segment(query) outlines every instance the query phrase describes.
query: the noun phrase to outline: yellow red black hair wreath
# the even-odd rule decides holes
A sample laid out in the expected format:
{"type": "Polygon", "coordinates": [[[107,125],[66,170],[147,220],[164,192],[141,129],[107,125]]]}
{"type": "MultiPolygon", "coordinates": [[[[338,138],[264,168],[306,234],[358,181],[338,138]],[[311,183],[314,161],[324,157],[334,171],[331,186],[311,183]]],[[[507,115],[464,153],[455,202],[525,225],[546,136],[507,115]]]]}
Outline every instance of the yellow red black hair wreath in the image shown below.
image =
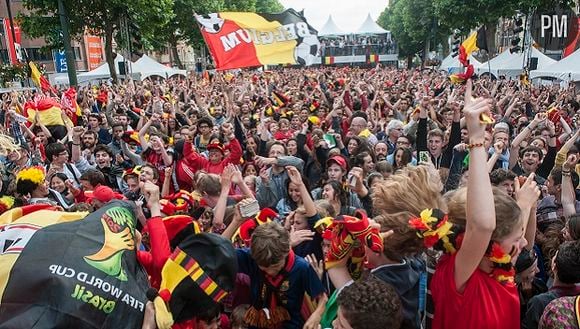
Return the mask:
{"type": "Polygon", "coordinates": [[[46,176],[44,168],[40,166],[35,166],[21,170],[16,176],[17,182],[24,180],[27,180],[37,185],[39,185],[43,182],[44,182],[46,176]]]}

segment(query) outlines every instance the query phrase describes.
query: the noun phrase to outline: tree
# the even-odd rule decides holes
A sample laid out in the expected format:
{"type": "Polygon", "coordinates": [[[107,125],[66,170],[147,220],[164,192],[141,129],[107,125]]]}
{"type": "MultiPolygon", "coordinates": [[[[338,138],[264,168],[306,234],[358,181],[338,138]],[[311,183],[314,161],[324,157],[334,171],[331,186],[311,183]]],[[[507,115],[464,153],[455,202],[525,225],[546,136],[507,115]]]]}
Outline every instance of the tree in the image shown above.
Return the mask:
{"type": "Polygon", "coordinates": [[[256,6],[257,0],[225,0],[224,3],[224,10],[230,11],[249,12],[255,12],[256,10],[256,6]]]}
{"type": "Polygon", "coordinates": [[[570,0],[463,0],[433,0],[436,16],[443,22],[452,29],[459,29],[465,33],[482,25],[486,25],[487,35],[487,42],[491,53],[495,52],[495,34],[498,20],[503,17],[509,17],[513,16],[518,12],[526,14],[531,14],[536,8],[541,7],[553,8],[558,3],[570,5],[574,2],[570,0]]]}
{"type": "Polygon", "coordinates": [[[153,47],[157,49],[169,45],[172,57],[178,67],[183,69],[183,65],[179,57],[177,50],[177,46],[179,42],[185,42],[194,47],[198,47],[203,46],[203,39],[199,30],[198,25],[195,19],[195,14],[204,14],[223,10],[225,5],[224,0],[174,0],[172,7],[173,18],[164,25],[157,29],[154,40],[158,43],[153,47]]]}
{"type": "Polygon", "coordinates": [[[397,43],[400,55],[407,58],[408,66],[410,66],[413,56],[423,51],[423,60],[426,60],[426,56],[429,50],[431,42],[436,43],[444,39],[449,29],[444,25],[438,24],[437,19],[433,13],[433,0],[398,0],[391,2],[390,6],[383,11],[379,17],[377,23],[384,28],[391,31],[394,39],[397,43]]]}
{"type": "Polygon", "coordinates": [[[281,12],[285,9],[283,5],[277,0],[257,0],[256,3],[256,12],[261,13],[276,13],[281,12]]]}
{"type": "MultiPolygon", "coordinates": [[[[70,24],[70,35],[79,38],[87,30],[96,35],[102,36],[105,40],[105,55],[113,81],[117,82],[117,76],[114,64],[114,56],[112,48],[114,35],[119,31],[122,19],[126,19],[140,26],[142,35],[151,38],[159,28],[165,25],[173,16],[171,9],[174,0],[103,0],[99,1],[87,0],[63,0],[70,24]]],[[[59,29],[60,24],[55,24],[58,20],[57,2],[49,0],[24,0],[24,6],[29,10],[29,14],[22,14],[18,17],[22,22],[22,26],[25,33],[32,37],[43,37],[50,43],[50,36],[54,35],[54,31],[59,29]],[[52,24],[43,26],[43,22],[52,24]]]]}

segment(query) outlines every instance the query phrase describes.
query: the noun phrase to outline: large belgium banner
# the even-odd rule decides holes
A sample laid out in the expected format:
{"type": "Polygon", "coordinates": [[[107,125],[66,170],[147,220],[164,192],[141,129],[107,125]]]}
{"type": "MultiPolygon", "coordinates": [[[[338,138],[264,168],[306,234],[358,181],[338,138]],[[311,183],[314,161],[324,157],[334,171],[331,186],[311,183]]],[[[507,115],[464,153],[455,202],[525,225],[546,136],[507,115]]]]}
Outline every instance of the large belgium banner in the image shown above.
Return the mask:
{"type": "Polygon", "coordinates": [[[140,328],[143,320],[148,282],[146,274],[136,260],[135,241],[135,228],[137,220],[128,203],[115,201],[85,217],[86,213],[67,213],[49,210],[39,210],[28,214],[20,209],[12,210],[20,213],[0,215],[0,328],[32,328],[36,329],[53,328],[140,328]]]}
{"type": "Polygon", "coordinates": [[[272,64],[292,64],[309,65],[318,62],[320,45],[317,35],[317,31],[308,24],[304,16],[293,9],[289,9],[281,13],[275,14],[263,14],[244,12],[222,12],[196,16],[200,29],[216,65],[216,69],[220,70],[272,64]]]}

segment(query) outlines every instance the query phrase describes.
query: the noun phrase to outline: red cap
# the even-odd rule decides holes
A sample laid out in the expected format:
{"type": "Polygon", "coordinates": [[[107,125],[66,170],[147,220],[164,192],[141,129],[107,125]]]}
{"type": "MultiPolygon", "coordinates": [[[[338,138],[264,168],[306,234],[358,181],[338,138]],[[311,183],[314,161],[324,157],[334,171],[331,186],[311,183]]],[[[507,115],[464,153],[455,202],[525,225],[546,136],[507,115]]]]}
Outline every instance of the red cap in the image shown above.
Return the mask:
{"type": "Polygon", "coordinates": [[[331,162],[333,162],[339,165],[344,171],[348,171],[348,169],[346,161],[342,156],[337,155],[330,157],[327,161],[327,167],[330,166],[331,162]]]}
{"type": "Polygon", "coordinates": [[[103,203],[106,203],[114,199],[123,199],[122,195],[113,191],[110,187],[103,185],[99,185],[91,192],[85,192],[85,194],[88,198],[90,203],[91,201],[95,199],[103,203]]]}
{"type": "Polygon", "coordinates": [[[218,150],[222,153],[224,153],[224,148],[222,144],[214,142],[207,145],[207,150],[209,151],[213,149],[217,149],[218,150]]]}

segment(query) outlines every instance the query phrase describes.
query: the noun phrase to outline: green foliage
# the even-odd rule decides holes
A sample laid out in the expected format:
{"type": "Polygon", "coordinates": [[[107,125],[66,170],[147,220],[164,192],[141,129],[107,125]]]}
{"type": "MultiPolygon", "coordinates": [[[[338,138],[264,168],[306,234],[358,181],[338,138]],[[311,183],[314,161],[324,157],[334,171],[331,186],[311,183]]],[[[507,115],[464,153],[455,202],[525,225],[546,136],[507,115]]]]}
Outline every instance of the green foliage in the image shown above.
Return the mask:
{"type": "Polygon", "coordinates": [[[276,13],[284,11],[284,6],[277,0],[257,0],[256,3],[256,12],[261,13],[276,13]]]}
{"type": "MultiPolygon", "coordinates": [[[[86,28],[96,35],[103,35],[109,30],[115,32],[119,27],[121,17],[127,17],[142,27],[141,34],[146,35],[153,35],[158,27],[163,25],[174,17],[171,8],[173,0],[105,0],[101,1],[85,0],[63,0],[68,15],[70,32],[72,36],[79,37],[86,28]]],[[[60,32],[60,25],[58,14],[57,2],[49,0],[23,0],[24,7],[30,12],[22,13],[18,16],[24,32],[31,37],[44,37],[48,43],[54,44],[60,32]]]]}
{"type": "Polygon", "coordinates": [[[517,1],[511,0],[434,0],[434,4],[435,12],[440,19],[452,28],[460,29],[465,32],[478,26],[485,24],[494,23],[502,16],[507,17],[514,15],[518,6],[517,1]]]}
{"type": "Polygon", "coordinates": [[[21,64],[12,65],[10,64],[5,64],[0,66],[0,84],[5,87],[7,83],[17,80],[21,81],[26,79],[28,75],[28,66],[21,64]]]}
{"type": "MultiPolygon", "coordinates": [[[[158,28],[164,25],[174,17],[172,9],[173,0],[102,0],[98,1],[90,0],[62,0],[68,17],[69,31],[72,38],[79,38],[87,30],[96,35],[103,36],[105,40],[105,53],[107,61],[111,67],[114,60],[112,50],[112,43],[114,35],[120,28],[122,19],[126,19],[140,26],[140,34],[147,40],[153,40],[158,28]]],[[[23,5],[29,12],[20,14],[18,18],[21,22],[24,33],[32,37],[42,37],[55,49],[61,49],[58,40],[60,29],[57,0],[24,0],[23,5]]],[[[116,79],[116,74],[112,71],[113,79],[116,79]]]]}
{"type": "Polygon", "coordinates": [[[459,29],[465,32],[482,25],[487,25],[494,24],[502,17],[509,17],[513,16],[518,12],[530,14],[538,7],[543,7],[552,8],[558,4],[573,5],[574,1],[570,0],[433,0],[435,10],[437,17],[452,29],[459,29]]]}
{"type": "Polygon", "coordinates": [[[224,3],[224,10],[229,11],[251,12],[256,12],[256,6],[257,0],[225,0],[224,3]]]}
{"type": "Polygon", "coordinates": [[[432,44],[443,42],[449,30],[444,24],[437,24],[437,18],[434,14],[434,0],[397,0],[391,2],[389,7],[384,10],[378,18],[377,23],[385,29],[390,30],[399,47],[399,54],[404,57],[413,56],[423,50],[427,41],[434,41],[432,44]]]}

